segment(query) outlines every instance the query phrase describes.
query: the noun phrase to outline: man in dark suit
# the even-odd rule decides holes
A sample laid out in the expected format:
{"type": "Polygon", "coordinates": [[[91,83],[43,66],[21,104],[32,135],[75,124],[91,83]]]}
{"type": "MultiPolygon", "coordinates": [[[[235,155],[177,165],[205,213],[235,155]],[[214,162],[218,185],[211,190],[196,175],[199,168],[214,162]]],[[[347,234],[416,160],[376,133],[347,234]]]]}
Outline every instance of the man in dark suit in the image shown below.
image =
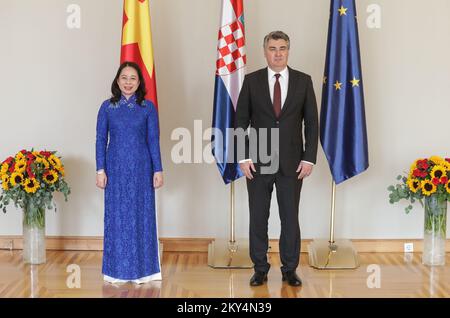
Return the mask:
{"type": "Polygon", "coordinates": [[[281,269],[283,278],[290,286],[299,286],[303,283],[295,271],[299,264],[300,248],[300,230],[298,216],[300,195],[303,179],[310,175],[316,160],[318,140],[318,119],[316,102],[311,76],[287,67],[290,44],[289,36],[280,31],[275,31],[267,35],[264,40],[264,52],[268,67],[246,75],[238,101],[234,128],[246,130],[251,127],[245,143],[245,152],[237,155],[241,169],[246,176],[249,199],[250,221],[250,256],[254,264],[255,273],[250,280],[250,285],[255,286],[262,285],[266,281],[270,265],[267,260],[268,242],[268,221],[273,185],[276,186],[278,206],[281,223],[281,233],[279,247],[282,265],[281,269]],[[271,160],[264,160],[266,149],[271,160]],[[303,139],[303,122],[304,124],[304,142],[303,139]],[[264,145],[265,150],[261,151],[264,145]]]}

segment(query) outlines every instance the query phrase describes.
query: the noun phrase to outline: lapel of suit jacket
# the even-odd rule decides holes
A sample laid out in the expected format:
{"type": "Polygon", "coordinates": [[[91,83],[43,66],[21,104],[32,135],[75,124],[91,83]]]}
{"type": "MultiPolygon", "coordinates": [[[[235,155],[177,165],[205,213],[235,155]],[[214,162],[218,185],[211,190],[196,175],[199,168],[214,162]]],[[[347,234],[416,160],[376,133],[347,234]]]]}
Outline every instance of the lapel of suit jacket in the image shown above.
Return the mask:
{"type": "Polygon", "coordinates": [[[276,116],[273,107],[273,103],[270,94],[269,84],[268,77],[268,68],[266,67],[261,73],[260,81],[261,81],[262,92],[263,96],[262,97],[265,102],[266,100],[266,104],[270,109],[271,113],[275,119],[276,116]]]}
{"type": "Polygon", "coordinates": [[[294,73],[290,67],[288,67],[289,75],[288,91],[286,99],[281,111],[280,117],[280,119],[287,110],[292,101],[294,94],[295,96],[295,91],[297,80],[298,80],[297,77],[294,77],[294,73]]]}

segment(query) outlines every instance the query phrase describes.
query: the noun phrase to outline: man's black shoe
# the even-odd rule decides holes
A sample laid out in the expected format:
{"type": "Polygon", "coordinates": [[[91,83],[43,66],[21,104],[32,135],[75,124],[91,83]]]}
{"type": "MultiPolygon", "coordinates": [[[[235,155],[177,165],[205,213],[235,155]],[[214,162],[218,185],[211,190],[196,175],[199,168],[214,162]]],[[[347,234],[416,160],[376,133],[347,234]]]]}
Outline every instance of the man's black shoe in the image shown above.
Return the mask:
{"type": "Polygon", "coordinates": [[[265,284],[263,283],[267,281],[267,273],[258,271],[256,271],[250,280],[250,285],[253,286],[259,286],[265,284]]]}
{"type": "Polygon", "coordinates": [[[287,281],[290,286],[302,286],[302,282],[298,275],[297,275],[295,271],[287,271],[289,272],[282,273],[282,281],[287,281]]]}

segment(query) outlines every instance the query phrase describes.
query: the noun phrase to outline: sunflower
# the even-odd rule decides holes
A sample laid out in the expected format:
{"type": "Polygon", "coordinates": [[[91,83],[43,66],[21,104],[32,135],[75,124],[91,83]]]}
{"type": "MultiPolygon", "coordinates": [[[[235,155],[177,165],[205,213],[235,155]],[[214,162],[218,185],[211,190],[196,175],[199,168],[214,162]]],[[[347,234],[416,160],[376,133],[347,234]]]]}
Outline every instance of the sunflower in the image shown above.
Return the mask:
{"type": "Polygon", "coordinates": [[[445,162],[444,160],[443,165],[446,169],[450,171],[450,162],[446,161],[445,162]]]}
{"type": "Polygon", "coordinates": [[[414,178],[410,178],[407,180],[407,184],[409,188],[412,192],[416,193],[419,188],[420,190],[421,184],[420,180],[414,178]]]}
{"type": "Polygon", "coordinates": [[[27,193],[35,193],[39,187],[39,184],[37,180],[33,178],[32,179],[28,178],[24,181],[23,185],[27,193]]]}
{"type": "Polygon", "coordinates": [[[0,175],[2,175],[6,174],[9,168],[9,165],[7,163],[3,163],[1,166],[0,171],[0,175]]]}
{"type": "Polygon", "coordinates": [[[450,193],[450,179],[446,184],[445,186],[447,193],[450,193]]]}
{"type": "Polygon", "coordinates": [[[23,158],[18,161],[16,161],[15,168],[15,172],[23,173],[26,169],[27,165],[26,159],[24,158],[23,158]]]}
{"type": "Polygon", "coordinates": [[[410,169],[410,173],[413,173],[411,172],[418,168],[417,165],[417,164],[419,160],[417,160],[411,165],[410,169]]]}
{"type": "Polygon", "coordinates": [[[434,178],[440,179],[441,177],[446,176],[446,169],[445,167],[440,165],[435,165],[437,166],[434,166],[431,172],[431,177],[434,178]]]}
{"type": "Polygon", "coordinates": [[[10,178],[9,176],[5,174],[6,175],[2,175],[2,187],[5,191],[9,190],[9,184],[10,178]]]}
{"type": "Polygon", "coordinates": [[[58,175],[56,171],[52,170],[46,172],[43,176],[45,182],[49,184],[54,184],[58,179],[58,175]]]}
{"type": "Polygon", "coordinates": [[[431,155],[430,160],[433,162],[437,165],[442,165],[445,161],[442,157],[438,156],[432,156],[431,155]]]}
{"type": "Polygon", "coordinates": [[[25,157],[23,153],[22,152],[18,152],[15,157],[16,162],[17,161],[21,161],[19,160],[25,159],[25,157]]]}
{"type": "Polygon", "coordinates": [[[423,180],[421,184],[422,189],[422,193],[427,196],[429,196],[437,191],[437,187],[429,180],[423,180]]]}
{"type": "Polygon", "coordinates": [[[56,169],[61,175],[62,176],[64,177],[65,175],[65,171],[64,166],[61,165],[60,167],[56,167],[56,169]]]}
{"type": "Polygon", "coordinates": [[[36,157],[35,161],[36,163],[40,163],[43,164],[46,170],[49,169],[50,165],[49,167],[49,163],[45,158],[41,157],[36,157]]]}
{"type": "Polygon", "coordinates": [[[61,162],[59,158],[54,155],[51,155],[48,159],[49,163],[55,167],[56,168],[60,167],[61,166],[61,162]]]}
{"type": "Polygon", "coordinates": [[[10,182],[12,186],[21,185],[23,184],[23,180],[24,180],[23,174],[18,172],[13,172],[10,178],[10,182]]]}

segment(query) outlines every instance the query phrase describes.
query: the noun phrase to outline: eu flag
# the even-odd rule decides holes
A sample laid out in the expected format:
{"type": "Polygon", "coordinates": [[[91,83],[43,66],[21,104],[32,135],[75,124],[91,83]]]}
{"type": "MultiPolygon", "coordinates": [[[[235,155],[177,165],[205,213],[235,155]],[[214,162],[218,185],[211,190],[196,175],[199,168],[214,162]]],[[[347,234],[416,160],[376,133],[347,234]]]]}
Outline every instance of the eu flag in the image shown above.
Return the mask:
{"type": "Polygon", "coordinates": [[[328,34],[327,53],[323,86],[320,122],[321,124],[320,139],[333,176],[334,181],[338,184],[368,169],[368,151],[362,76],[359,44],[355,0],[331,0],[331,8],[328,34]]]}

